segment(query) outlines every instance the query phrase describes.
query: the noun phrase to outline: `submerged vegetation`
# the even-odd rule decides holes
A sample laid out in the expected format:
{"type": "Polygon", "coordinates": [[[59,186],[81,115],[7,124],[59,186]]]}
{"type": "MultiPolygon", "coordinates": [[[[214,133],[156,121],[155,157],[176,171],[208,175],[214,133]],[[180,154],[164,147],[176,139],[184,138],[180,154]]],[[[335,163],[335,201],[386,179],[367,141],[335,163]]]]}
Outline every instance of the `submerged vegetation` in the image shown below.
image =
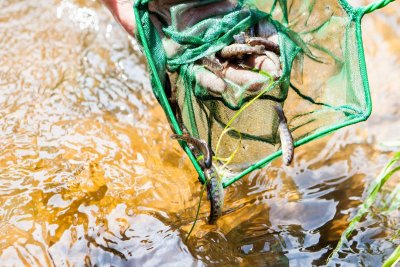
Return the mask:
{"type": "MultiPolygon", "coordinates": [[[[369,189],[365,200],[361,204],[357,213],[353,219],[350,222],[348,226],[342,234],[340,239],[335,249],[328,259],[328,263],[335,257],[351,235],[362,218],[368,213],[378,197],[379,193],[381,193],[384,186],[394,174],[400,171],[400,152],[397,152],[381,172],[369,189]]],[[[400,208],[400,185],[397,185],[384,202],[383,208],[379,212],[383,214],[388,214],[400,208]]],[[[394,266],[400,259],[400,244],[389,258],[384,262],[383,266],[387,267],[394,266]]],[[[393,238],[394,239],[398,238],[399,230],[393,238]]]]}

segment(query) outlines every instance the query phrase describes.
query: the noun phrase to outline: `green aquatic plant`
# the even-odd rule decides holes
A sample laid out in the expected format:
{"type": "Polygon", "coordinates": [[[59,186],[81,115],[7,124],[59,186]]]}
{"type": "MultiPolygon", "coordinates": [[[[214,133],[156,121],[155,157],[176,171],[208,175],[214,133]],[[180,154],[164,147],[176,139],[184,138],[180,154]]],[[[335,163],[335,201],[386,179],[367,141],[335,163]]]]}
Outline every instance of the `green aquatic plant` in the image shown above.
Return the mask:
{"type": "Polygon", "coordinates": [[[396,210],[399,210],[400,208],[400,185],[399,183],[393,191],[392,191],[385,204],[385,209],[383,212],[384,214],[388,214],[396,210]]]}
{"type": "Polygon", "coordinates": [[[185,242],[187,242],[190,236],[193,231],[198,220],[202,199],[207,186],[208,181],[206,181],[203,185],[200,194],[200,198],[198,204],[198,206],[196,212],[195,218],[190,230],[189,231],[185,239],[185,242]]]}
{"type": "Polygon", "coordinates": [[[395,251],[392,254],[384,263],[382,266],[383,267],[389,267],[394,266],[399,262],[400,258],[400,244],[395,251]]]}
{"type": "MultiPolygon", "coordinates": [[[[344,244],[352,234],[356,226],[364,216],[369,212],[371,207],[374,203],[378,195],[381,191],[383,187],[386,183],[394,174],[400,170],[400,166],[398,164],[400,161],[400,152],[397,152],[390,161],[384,168],[375,181],[371,186],[369,190],[366,198],[360,206],[358,211],[355,217],[350,221],[349,225],[342,234],[340,239],[336,247],[328,259],[328,262],[337,254],[344,244]]],[[[387,208],[386,212],[392,211],[400,206],[399,186],[398,185],[389,197],[390,203],[386,203],[387,208]]],[[[400,245],[386,261],[383,266],[394,266],[400,259],[400,245]]]]}

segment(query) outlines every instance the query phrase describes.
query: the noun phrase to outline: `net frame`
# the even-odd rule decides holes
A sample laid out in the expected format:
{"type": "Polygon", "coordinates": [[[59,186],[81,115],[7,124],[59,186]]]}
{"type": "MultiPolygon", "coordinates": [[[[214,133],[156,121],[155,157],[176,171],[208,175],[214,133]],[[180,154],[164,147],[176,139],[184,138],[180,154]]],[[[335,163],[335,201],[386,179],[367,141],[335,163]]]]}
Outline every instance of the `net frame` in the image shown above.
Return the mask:
{"type": "MultiPolygon", "coordinates": [[[[154,43],[150,47],[149,38],[155,38],[160,44],[161,41],[154,28],[151,28],[149,14],[147,10],[147,5],[152,0],[137,0],[133,6],[137,28],[136,36],[141,44],[143,52],[147,59],[154,94],[162,107],[173,130],[178,134],[182,134],[179,124],[169,102],[164,88],[166,72],[163,69],[162,65],[166,63],[166,58],[154,58],[154,43]]],[[[372,111],[372,104],[363,44],[362,35],[361,21],[364,15],[368,14],[387,5],[396,0],[381,0],[364,7],[353,7],[345,0],[338,0],[338,2],[355,25],[355,31],[358,55],[359,60],[358,64],[363,86],[365,98],[366,108],[361,115],[354,118],[317,131],[295,142],[295,147],[297,147],[329,134],[341,128],[367,120],[372,111]]],[[[278,150],[252,165],[232,178],[227,179],[223,179],[223,188],[227,187],[253,171],[264,167],[278,157],[282,155],[282,151],[278,150]]],[[[204,174],[196,158],[185,142],[179,141],[181,146],[189,157],[194,167],[198,173],[200,182],[204,184],[206,181],[204,174]]],[[[277,4],[284,6],[287,4],[287,0],[273,0],[273,7],[277,4]]]]}

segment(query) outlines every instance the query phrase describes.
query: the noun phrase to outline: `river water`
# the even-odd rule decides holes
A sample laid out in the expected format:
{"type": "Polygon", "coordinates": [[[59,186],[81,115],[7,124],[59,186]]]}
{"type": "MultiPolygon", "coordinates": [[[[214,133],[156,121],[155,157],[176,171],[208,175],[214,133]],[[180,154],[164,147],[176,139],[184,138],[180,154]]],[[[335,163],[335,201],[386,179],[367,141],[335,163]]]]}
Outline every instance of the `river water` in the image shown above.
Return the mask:
{"type": "MultiPolygon", "coordinates": [[[[201,188],[190,162],[176,143],[168,138],[171,132],[164,114],[152,95],[144,60],[134,40],[128,38],[104,8],[94,0],[41,0],[33,1],[1,0],[0,5],[0,249],[0,266],[72,266],[157,266],[161,265],[180,266],[226,265],[299,266],[322,265],[335,246],[340,236],[365,196],[368,184],[375,178],[395,150],[387,143],[399,141],[398,128],[400,120],[400,2],[363,18],[364,43],[374,106],[373,114],[367,122],[352,126],[297,149],[294,165],[283,168],[279,159],[263,170],[253,173],[227,189],[224,215],[215,227],[206,224],[209,203],[203,202],[198,224],[189,241],[184,240],[194,218],[201,188]]],[[[346,265],[379,266],[400,242],[397,237],[400,215],[398,211],[387,214],[379,213],[387,196],[384,192],[334,262],[346,265]]],[[[400,179],[396,176],[386,188],[393,189],[400,179]]]]}

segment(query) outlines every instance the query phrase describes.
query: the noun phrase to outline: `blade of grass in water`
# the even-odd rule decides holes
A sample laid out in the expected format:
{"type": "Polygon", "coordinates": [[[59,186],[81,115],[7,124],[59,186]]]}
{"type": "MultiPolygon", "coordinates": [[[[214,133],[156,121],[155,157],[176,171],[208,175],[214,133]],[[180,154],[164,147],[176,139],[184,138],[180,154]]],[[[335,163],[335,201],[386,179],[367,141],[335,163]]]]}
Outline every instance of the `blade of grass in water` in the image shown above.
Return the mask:
{"type": "Polygon", "coordinates": [[[400,258],[400,244],[397,248],[387,260],[383,263],[382,267],[390,267],[394,266],[399,262],[400,258]]]}
{"type": "MultiPolygon", "coordinates": [[[[366,198],[360,207],[355,217],[351,221],[349,225],[346,229],[342,234],[340,239],[335,249],[332,253],[327,260],[328,264],[331,259],[336,255],[343,245],[347,240],[354,230],[356,225],[366,213],[367,213],[374,202],[378,194],[383,186],[390,178],[395,173],[400,170],[400,167],[392,168],[394,164],[400,161],[400,152],[397,152],[389,163],[385,167],[378,177],[375,182],[372,186],[366,198]]],[[[396,253],[399,254],[400,252],[396,253]]]]}
{"type": "Polygon", "coordinates": [[[185,239],[185,242],[187,242],[198,220],[201,204],[204,192],[208,181],[206,181],[203,186],[200,194],[200,198],[198,204],[198,205],[194,222],[190,230],[185,239]]]}
{"type": "Polygon", "coordinates": [[[400,209],[400,185],[399,183],[391,194],[390,193],[389,199],[389,203],[388,207],[384,213],[389,213],[400,209]]]}

